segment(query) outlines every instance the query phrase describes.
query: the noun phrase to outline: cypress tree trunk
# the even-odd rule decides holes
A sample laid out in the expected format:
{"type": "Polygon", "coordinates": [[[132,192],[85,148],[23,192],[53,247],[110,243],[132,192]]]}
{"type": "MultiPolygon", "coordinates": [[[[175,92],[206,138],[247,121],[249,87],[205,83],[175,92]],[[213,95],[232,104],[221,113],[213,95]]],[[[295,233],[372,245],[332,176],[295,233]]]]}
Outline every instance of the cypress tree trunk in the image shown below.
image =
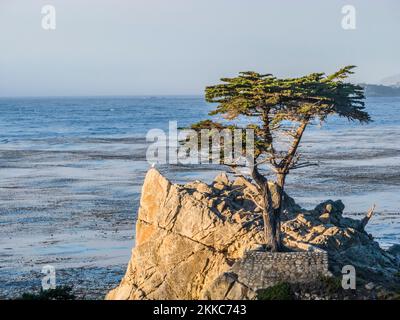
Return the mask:
{"type": "Polygon", "coordinates": [[[280,222],[279,216],[277,216],[275,210],[273,206],[272,199],[270,191],[268,184],[266,184],[263,193],[264,208],[263,212],[264,232],[266,243],[270,248],[271,252],[277,252],[281,250],[280,222]]]}
{"type": "Polygon", "coordinates": [[[281,249],[281,239],[279,235],[279,233],[277,229],[277,222],[274,218],[273,214],[269,212],[264,212],[263,214],[264,226],[264,232],[266,239],[266,243],[272,252],[279,252],[281,249]]]}
{"type": "Polygon", "coordinates": [[[283,210],[284,194],[284,187],[285,183],[286,175],[285,173],[279,173],[278,172],[276,186],[277,184],[277,192],[278,194],[276,208],[274,209],[274,213],[276,224],[276,229],[275,229],[277,240],[278,238],[279,250],[283,249],[282,248],[281,241],[281,218],[283,210]]]}
{"type": "Polygon", "coordinates": [[[280,222],[280,214],[277,215],[276,211],[274,208],[271,194],[267,179],[259,173],[257,168],[253,166],[251,174],[254,180],[257,184],[261,193],[263,201],[263,210],[262,214],[264,225],[264,235],[266,244],[269,246],[272,252],[277,252],[281,250],[280,222]]]}

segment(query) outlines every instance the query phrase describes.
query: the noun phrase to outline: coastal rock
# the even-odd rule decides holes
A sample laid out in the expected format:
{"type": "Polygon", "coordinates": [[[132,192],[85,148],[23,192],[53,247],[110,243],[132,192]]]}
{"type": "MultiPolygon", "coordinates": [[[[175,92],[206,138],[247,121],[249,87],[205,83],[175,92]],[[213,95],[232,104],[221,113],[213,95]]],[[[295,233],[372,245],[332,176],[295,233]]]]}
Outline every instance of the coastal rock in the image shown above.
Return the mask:
{"type": "Polygon", "coordinates": [[[400,245],[398,244],[394,244],[396,245],[392,245],[388,250],[388,252],[389,252],[394,255],[398,257],[400,257],[400,245]]]}
{"type": "MultiPolygon", "coordinates": [[[[251,213],[245,216],[242,223],[237,223],[232,217],[232,207],[227,208],[223,215],[214,207],[208,207],[208,201],[199,201],[193,194],[193,190],[178,185],[172,184],[155,169],[151,169],[147,174],[143,187],[136,227],[136,242],[126,274],[119,286],[107,295],[107,299],[198,299],[204,295],[207,287],[213,283],[216,278],[228,270],[234,260],[240,258],[249,247],[255,243],[262,243],[262,234],[258,223],[253,222],[259,217],[251,213]]],[[[219,196],[217,200],[224,200],[219,196]]]]}
{"type": "MultiPolygon", "coordinates": [[[[211,185],[197,181],[184,185],[172,184],[155,169],[149,169],[143,185],[136,227],[136,241],[126,273],[118,286],[107,294],[106,299],[252,299],[256,297],[255,291],[238,280],[238,272],[233,272],[233,267],[249,252],[263,248],[263,229],[262,220],[251,197],[253,187],[238,177],[232,184],[226,175],[219,175],[211,185]]],[[[359,221],[341,216],[345,205],[337,201],[328,201],[309,211],[300,208],[290,196],[284,195],[284,215],[282,225],[284,244],[293,251],[328,251],[330,272],[341,274],[341,267],[346,264],[353,264],[357,270],[357,276],[365,277],[376,283],[387,283],[394,280],[397,270],[397,260],[392,254],[383,250],[365,231],[357,229],[359,221]]]]}
{"type": "Polygon", "coordinates": [[[251,300],[256,298],[256,292],[251,289],[238,281],[238,274],[231,272],[225,272],[216,278],[208,287],[201,298],[208,300],[251,300]]]}
{"type": "MultiPolygon", "coordinates": [[[[397,282],[396,275],[398,268],[396,264],[396,258],[394,254],[388,251],[381,249],[378,244],[368,233],[361,229],[359,221],[348,218],[344,218],[339,210],[330,212],[328,219],[321,219],[320,210],[313,210],[306,214],[300,214],[295,218],[287,221],[282,224],[282,230],[284,234],[284,242],[288,247],[301,249],[303,250],[310,246],[322,249],[329,253],[329,258],[331,271],[336,275],[340,275],[343,266],[348,265],[353,265],[356,269],[358,279],[370,282],[380,282],[390,287],[397,282]],[[332,220],[332,212],[334,217],[332,220]]],[[[324,212],[323,216],[328,215],[324,212]]]]}
{"type": "Polygon", "coordinates": [[[388,253],[392,255],[396,258],[397,262],[397,264],[400,270],[400,245],[398,244],[394,244],[396,245],[392,245],[388,250],[388,253]]]}
{"type": "Polygon", "coordinates": [[[230,183],[229,179],[226,173],[224,172],[223,172],[216,176],[215,180],[214,178],[214,183],[218,183],[224,185],[229,185],[230,183]]]}

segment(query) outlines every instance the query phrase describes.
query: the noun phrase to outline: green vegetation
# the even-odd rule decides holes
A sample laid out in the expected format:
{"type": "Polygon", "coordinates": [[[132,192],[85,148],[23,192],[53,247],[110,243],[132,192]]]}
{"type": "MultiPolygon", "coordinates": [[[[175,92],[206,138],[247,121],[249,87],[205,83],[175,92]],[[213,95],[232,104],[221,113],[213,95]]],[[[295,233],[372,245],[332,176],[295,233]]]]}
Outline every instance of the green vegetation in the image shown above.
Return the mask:
{"type": "Polygon", "coordinates": [[[335,277],[321,276],[319,280],[325,292],[331,294],[337,293],[341,291],[342,289],[341,279],[339,277],[335,277]]]}
{"type": "Polygon", "coordinates": [[[25,293],[19,298],[16,299],[18,300],[74,300],[76,299],[75,295],[71,293],[72,289],[72,287],[68,286],[58,286],[54,289],[43,290],[41,289],[39,293],[25,293]]]}
{"type": "Polygon", "coordinates": [[[292,300],[293,298],[292,296],[290,284],[283,282],[270,287],[263,289],[257,291],[257,299],[260,300],[292,300]]]}

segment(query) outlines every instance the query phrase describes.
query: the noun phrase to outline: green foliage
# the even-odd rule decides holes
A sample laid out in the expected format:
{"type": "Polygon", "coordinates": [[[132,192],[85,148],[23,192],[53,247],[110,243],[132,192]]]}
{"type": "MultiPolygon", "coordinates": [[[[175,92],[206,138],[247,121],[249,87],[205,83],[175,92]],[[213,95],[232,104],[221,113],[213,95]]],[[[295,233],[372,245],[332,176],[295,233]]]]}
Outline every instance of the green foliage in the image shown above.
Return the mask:
{"type": "Polygon", "coordinates": [[[207,129],[209,130],[216,129],[220,130],[225,128],[224,127],[222,124],[208,120],[204,120],[192,125],[190,128],[196,131],[199,131],[203,129],[207,129]]]}
{"type": "Polygon", "coordinates": [[[314,120],[322,122],[330,115],[337,115],[352,121],[357,121],[364,123],[371,121],[369,114],[364,111],[364,89],[360,86],[344,82],[353,72],[354,66],[347,66],[330,75],[322,73],[313,73],[302,77],[282,79],[277,78],[270,74],[262,74],[255,72],[240,72],[238,76],[233,78],[221,78],[222,83],[206,87],[205,94],[206,102],[217,103],[216,108],[209,115],[220,115],[227,120],[223,123],[207,120],[194,124],[191,128],[197,131],[204,129],[234,129],[239,127],[238,117],[246,117],[252,122],[245,127],[254,129],[255,135],[255,146],[254,155],[255,159],[263,155],[271,155],[271,164],[277,168],[281,168],[283,172],[288,172],[290,163],[294,158],[297,149],[298,140],[292,149],[290,155],[276,153],[274,147],[274,134],[278,131],[287,133],[295,139],[300,140],[305,127],[314,120]],[[288,123],[305,125],[300,131],[292,130],[284,130],[288,123]]]}
{"type": "Polygon", "coordinates": [[[286,283],[287,282],[283,282],[267,288],[265,289],[261,289],[257,291],[257,299],[260,300],[292,300],[293,298],[292,296],[290,284],[286,283]]]}
{"type": "Polygon", "coordinates": [[[330,294],[337,293],[342,290],[341,279],[337,277],[333,277],[321,276],[319,280],[325,292],[330,293],[330,294]]]}
{"type": "Polygon", "coordinates": [[[68,286],[58,286],[54,289],[42,290],[42,289],[37,293],[25,293],[19,298],[16,299],[18,300],[74,300],[76,299],[75,295],[71,293],[72,289],[72,287],[68,286]]]}
{"type": "Polygon", "coordinates": [[[313,73],[309,75],[297,78],[279,79],[269,74],[264,75],[254,72],[241,72],[238,77],[220,79],[224,83],[206,87],[206,98],[208,102],[218,103],[217,109],[211,112],[211,115],[220,114],[231,120],[241,115],[256,117],[261,115],[267,110],[273,111],[270,120],[274,123],[278,123],[283,120],[290,120],[297,121],[307,118],[317,118],[324,120],[328,114],[335,114],[353,120],[357,120],[367,123],[370,119],[367,113],[363,111],[364,107],[364,92],[361,86],[343,82],[353,71],[354,66],[347,66],[328,76],[323,73],[313,73]]]}

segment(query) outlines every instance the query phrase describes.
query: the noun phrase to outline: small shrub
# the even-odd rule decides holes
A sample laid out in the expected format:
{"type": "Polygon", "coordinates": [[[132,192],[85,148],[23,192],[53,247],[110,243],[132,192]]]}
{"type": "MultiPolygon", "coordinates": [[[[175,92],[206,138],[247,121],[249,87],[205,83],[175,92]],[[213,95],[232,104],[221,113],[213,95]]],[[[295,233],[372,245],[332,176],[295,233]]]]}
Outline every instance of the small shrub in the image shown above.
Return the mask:
{"type": "Polygon", "coordinates": [[[21,297],[17,298],[17,300],[74,300],[76,299],[75,295],[71,293],[72,289],[72,287],[68,286],[58,286],[54,289],[50,289],[46,290],[41,289],[39,293],[23,293],[21,297]]]}
{"type": "Polygon", "coordinates": [[[342,290],[342,286],[340,278],[336,277],[333,277],[323,276],[319,279],[324,289],[327,293],[337,293],[341,291],[342,290]]]}
{"type": "Polygon", "coordinates": [[[267,288],[265,289],[261,289],[257,291],[257,298],[260,300],[292,300],[292,296],[290,284],[283,282],[267,288]]]}

